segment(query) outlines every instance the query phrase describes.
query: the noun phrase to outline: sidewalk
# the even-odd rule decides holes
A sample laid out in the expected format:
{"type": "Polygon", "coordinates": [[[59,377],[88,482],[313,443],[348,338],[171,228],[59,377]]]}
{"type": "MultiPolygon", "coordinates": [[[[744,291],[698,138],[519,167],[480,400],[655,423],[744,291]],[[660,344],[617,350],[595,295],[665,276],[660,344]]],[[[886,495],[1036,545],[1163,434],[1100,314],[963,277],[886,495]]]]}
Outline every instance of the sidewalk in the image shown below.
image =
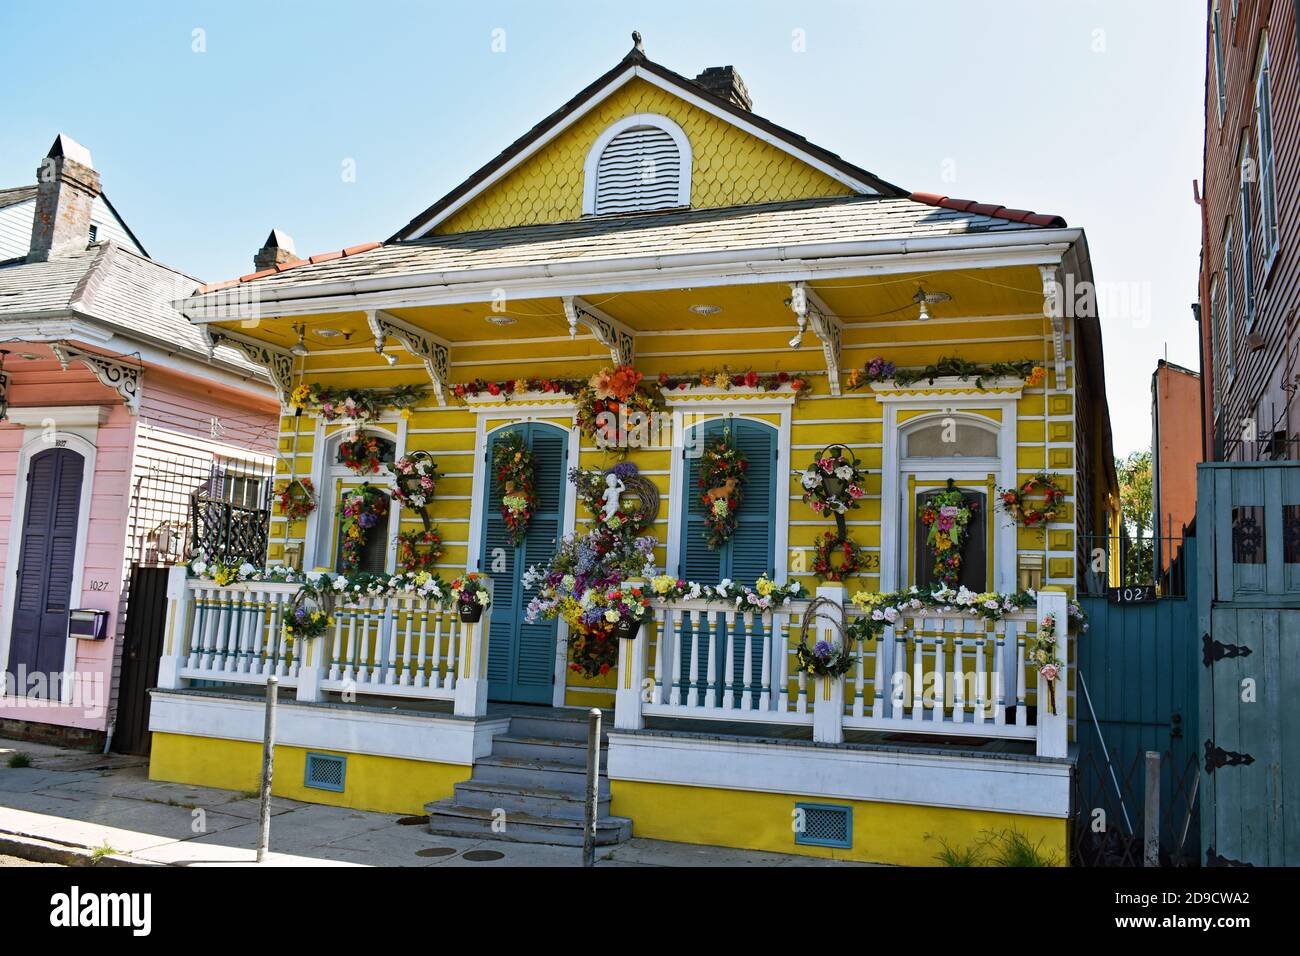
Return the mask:
{"type": "MultiPolygon", "coordinates": [[[[253,865],[259,803],[255,794],[149,781],[146,759],[116,755],[104,756],[50,746],[0,739],[0,854],[47,862],[84,863],[93,860],[109,865],[253,865]],[[9,767],[9,760],[17,752],[31,757],[31,767],[9,767]]],[[[429,834],[419,818],[330,807],[272,798],[271,851],[264,865],[297,866],[579,866],[582,852],[576,848],[452,838],[429,834]]],[[[634,839],[618,847],[598,851],[598,866],[799,866],[860,865],[789,855],[634,839]]]]}

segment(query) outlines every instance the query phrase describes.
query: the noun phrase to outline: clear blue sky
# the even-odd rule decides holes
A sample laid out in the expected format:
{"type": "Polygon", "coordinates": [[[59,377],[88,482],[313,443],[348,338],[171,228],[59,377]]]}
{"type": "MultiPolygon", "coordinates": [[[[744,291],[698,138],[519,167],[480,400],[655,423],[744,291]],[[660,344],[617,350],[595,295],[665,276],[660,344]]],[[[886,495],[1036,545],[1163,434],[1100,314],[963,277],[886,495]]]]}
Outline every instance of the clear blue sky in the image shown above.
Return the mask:
{"type": "Polygon", "coordinates": [[[1097,279],[1121,285],[1149,304],[1145,316],[1103,314],[1109,396],[1118,454],[1149,445],[1150,374],[1160,356],[1196,369],[1197,351],[1189,304],[1195,297],[1200,223],[1190,183],[1201,174],[1204,4],[1185,0],[950,0],[946,2],[614,3],[179,2],[121,3],[3,1],[0,18],[7,88],[0,134],[0,186],[28,183],[55,134],[64,130],[91,150],[109,196],[155,258],[209,281],[241,275],[272,225],[291,233],[301,255],[384,238],[619,59],[639,28],[651,58],[689,76],[710,65],[735,64],[752,92],[756,111],[901,186],[1056,213],[1087,230],[1097,279]],[[505,52],[493,52],[493,30],[504,30],[505,52]],[[342,178],[344,161],[355,160],[355,183],[342,178]],[[195,29],[202,29],[206,52],[193,52],[195,29]],[[792,49],[795,30],[804,31],[805,52],[792,49]]]}

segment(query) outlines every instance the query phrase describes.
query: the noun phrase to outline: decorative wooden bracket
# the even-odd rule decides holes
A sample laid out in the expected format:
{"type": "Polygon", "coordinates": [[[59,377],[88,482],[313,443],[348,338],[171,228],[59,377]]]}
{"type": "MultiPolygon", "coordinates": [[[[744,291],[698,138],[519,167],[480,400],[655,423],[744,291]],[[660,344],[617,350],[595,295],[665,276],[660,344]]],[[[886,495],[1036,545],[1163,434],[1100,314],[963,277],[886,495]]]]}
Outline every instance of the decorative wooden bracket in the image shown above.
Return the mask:
{"type": "Polygon", "coordinates": [[[282,408],[288,410],[290,397],[293,390],[293,355],[287,350],[208,324],[203,326],[208,340],[210,354],[218,344],[224,344],[238,351],[250,362],[266,369],[269,374],[282,408]]]}
{"type": "Polygon", "coordinates": [[[80,362],[93,372],[100,383],[116,391],[122,398],[130,414],[138,416],[140,397],[139,387],[142,375],[142,368],[91,352],[86,351],[61,343],[54,343],[50,347],[65,372],[72,361],[80,362]]]}
{"type": "Polygon", "coordinates": [[[564,296],[563,303],[569,326],[570,336],[575,338],[579,324],[587,327],[599,343],[609,349],[612,361],[617,365],[631,365],[634,358],[635,332],[630,328],[579,297],[564,296]]]}
{"type": "Polygon", "coordinates": [[[807,326],[811,324],[813,331],[821,342],[827,368],[831,394],[838,397],[841,393],[839,368],[841,356],[843,326],[841,321],[826,305],[815,292],[802,281],[791,283],[790,306],[797,316],[798,332],[793,344],[797,345],[807,326]]]}
{"type": "Polygon", "coordinates": [[[388,337],[394,338],[411,354],[422,362],[431,381],[439,405],[446,405],[446,391],[449,387],[449,343],[432,333],[422,330],[382,310],[368,310],[366,314],[370,328],[376,340],[376,350],[381,352],[388,337]]]}
{"type": "Polygon", "coordinates": [[[1039,265],[1043,285],[1044,313],[1052,322],[1056,385],[1057,389],[1064,390],[1066,386],[1065,331],[1065,305],[1061,286],[1057,279],[1057,270],[1055,266],[1039,265]]]}

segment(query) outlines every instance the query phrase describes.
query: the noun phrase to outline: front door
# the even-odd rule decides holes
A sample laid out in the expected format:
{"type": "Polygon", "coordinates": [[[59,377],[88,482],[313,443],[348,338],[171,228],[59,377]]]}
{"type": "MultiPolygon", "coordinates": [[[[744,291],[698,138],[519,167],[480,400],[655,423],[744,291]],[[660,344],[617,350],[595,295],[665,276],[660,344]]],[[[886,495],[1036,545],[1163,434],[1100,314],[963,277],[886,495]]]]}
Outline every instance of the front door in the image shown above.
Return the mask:
{"type": "Polygon", "coordinates": [[[900,557],[904,573],[899,577],[903,586],[915,585],[928,591],[939,584],[935,569],[935,555],[927,544],[930,527],[924,523],[922,516],[928,501],[947,490],[947,479],[952,478],[957,489],[977,506],[966,528],[960,549],[961,563],[957,584],[977,592],[992,590],[994,581],[991,554],[989,479],[987,475],[934,472],[903,474],[902,509],[903,533],[900,537],[904,552],[900,557]]]}
{"type": "Polygon", "coordinates": [[[489,639],[489,693],[490,699],[523,703],[549,704],[553,699],[557,622],[540,619],[532,624],[525,620],[527,605],[536,595],[536,588],[525,589],[520,578],[528,566],[544,566],[553,554],[563,530],[567,467],[568,431],[540,423],[525,423],[494,432],[486,451],[485,468],[488,475],[479,568],[493,579],[494,592],[489,639]],[[502,492],[492,463],[497,443],[510,433],[520,433],[533,454],[535,505],[522,542],[516,545],[501,515],[502,492]]]}
{"type": "MultiPolygon", "coordinates": [[[[23,675],[60,673],[64,668],[72,584],[75,570],[79,515],[85,461],[80,454],[65,448],[51,448],[32,457],[29,463],[20,555],[15,580],[15,593],[8,668],[21,693],[27,692],[23,675]]],[[[48,679],[32,685],[34,696],[53,696],[48,679]]]]}

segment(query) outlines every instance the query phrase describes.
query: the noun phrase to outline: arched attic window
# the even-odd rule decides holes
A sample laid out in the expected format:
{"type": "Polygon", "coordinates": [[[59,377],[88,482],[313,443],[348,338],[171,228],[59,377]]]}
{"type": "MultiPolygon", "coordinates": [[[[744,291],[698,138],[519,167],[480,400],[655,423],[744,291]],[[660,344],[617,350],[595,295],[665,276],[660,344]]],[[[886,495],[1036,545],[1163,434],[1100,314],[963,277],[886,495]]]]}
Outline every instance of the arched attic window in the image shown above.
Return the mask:
{"type": "Polygon", "coordinates": [[[653,114],[636,114],[615,122],[598,137],[588,153],[584,173],[583,215],[608,215],[689,206],[692,155],[689,141],[681,127],[666,117],[653,114]]]}

